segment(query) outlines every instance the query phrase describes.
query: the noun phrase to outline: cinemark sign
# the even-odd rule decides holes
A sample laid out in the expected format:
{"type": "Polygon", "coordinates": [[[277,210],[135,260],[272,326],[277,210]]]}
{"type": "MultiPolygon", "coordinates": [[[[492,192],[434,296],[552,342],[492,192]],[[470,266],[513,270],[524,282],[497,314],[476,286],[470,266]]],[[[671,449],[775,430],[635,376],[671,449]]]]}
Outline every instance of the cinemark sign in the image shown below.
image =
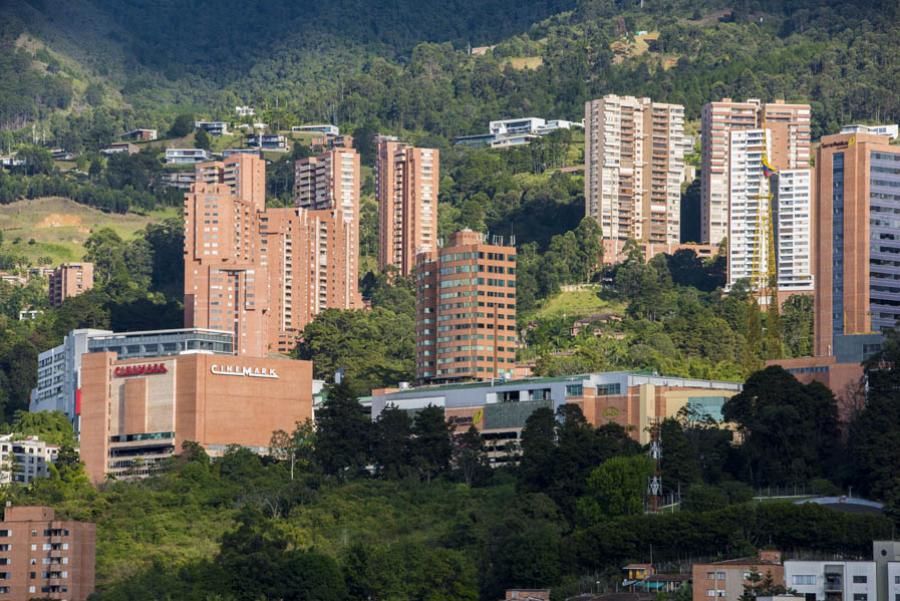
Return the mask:
{"type": "Polygon", "coordinates": [[[162,363],[156,364],[144,364],[119,366],[115,368],[114,373],[115,377],[124,377],[144,375],[161,374],[167,373],[166,365],[162,363]]]}
{"type": "Polygon", "coordinates": [[[213,364],[210,369],[211,373],[218,375],[264,378],[277,379],[279,376],[274,368],[266,368],[225,365],[213,364]]]}

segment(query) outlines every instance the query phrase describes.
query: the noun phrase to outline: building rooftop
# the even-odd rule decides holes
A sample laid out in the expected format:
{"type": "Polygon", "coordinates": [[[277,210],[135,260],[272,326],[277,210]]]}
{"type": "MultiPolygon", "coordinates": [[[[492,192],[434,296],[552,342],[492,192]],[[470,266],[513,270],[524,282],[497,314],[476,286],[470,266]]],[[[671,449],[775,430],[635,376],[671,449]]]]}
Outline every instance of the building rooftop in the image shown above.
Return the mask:
{"type": "Polygon", "coordinates": [[[685,387],[704,383],[734,390],[740,390],[742,384],[733,382],[708,380],[661,375],[648,370],[600,372],[562,376],[525,378],[504,380],[500,379],[457,383],[417,386],[409,388],[385,389],[374,389],[372,396],[407,394],[412,395],[418,395],[424,392],[430,393],[464,389],[474,389],[488,387],[502,387],[552,383],[557,382],[583,382],[595,376],[602,377],[640,377],[652,380],[681,381],[685,387]]]}

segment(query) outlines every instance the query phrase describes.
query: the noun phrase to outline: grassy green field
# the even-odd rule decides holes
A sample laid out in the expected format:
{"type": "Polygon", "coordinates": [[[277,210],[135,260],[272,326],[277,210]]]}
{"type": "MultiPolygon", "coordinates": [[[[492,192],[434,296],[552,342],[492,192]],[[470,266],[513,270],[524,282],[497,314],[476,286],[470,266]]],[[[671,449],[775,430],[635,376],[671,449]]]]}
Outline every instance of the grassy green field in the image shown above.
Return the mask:
{"type": "Polygon", "coordinates": [[[600,312],[613,312],[624,315],[625,307],[623,303],[604,300],[598,296],[599,287],[595,285],[586,285],[574,291],[564,291],[547,299],[532,317],[536,319],[545,319],[562,316],[571,317],[580,317],[600,312]]]}
{"type": "Polygon", "coordinates": [[[105,213],[64,198],[52,197],[33,200],[26,200],[0,206],[0,229],[4,237],[4,245],[21,253],[33,264],[37,264],[39,258],[47,257],[54,263],[80,260],[84,252],[83,243],[93,231],[109,226],[125,239],[130,238],[139,230],[151,223],[179,215],[178,209],[173,207],[143,215],[132,213],[123,215],[105,213]]]}

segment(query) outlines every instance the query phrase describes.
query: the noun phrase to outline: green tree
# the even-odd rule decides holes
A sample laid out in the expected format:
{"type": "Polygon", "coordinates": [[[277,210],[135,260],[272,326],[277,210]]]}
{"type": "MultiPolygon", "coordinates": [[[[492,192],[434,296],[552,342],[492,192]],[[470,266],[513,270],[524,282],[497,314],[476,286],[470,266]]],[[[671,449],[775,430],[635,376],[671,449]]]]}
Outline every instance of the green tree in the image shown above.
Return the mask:
{"type": "Polygon", "coordinates": [[[781,320],[783,328],[784,347],[790,357],[797,357],[810,356],[812,352],[813,330],[813,297],[806,295],[792,295],[783,303],[781,320]]]}
{"type": "Polygon", "coordinates": [[[304,330],[301,342],[293,353],[297,358],[314,360],[314,372],[317,378],[331,379],[338,369],[343,367],[359,393],[367,392],[373,388],[395,385],[398,381],[411,381],[415,375],[415,333],[414,316],[380,307],[376,307],[369,311],[328,309],[319,314],[304,330]]]}
{"type": "Polygon", "coordinates": [[[412,430],[413,437],[411,445],[411,464],[426,481],[449,471],[450,461],[452,456],[451,427],[445,420],[443,408],[430,405],[417,412],[414,419],[412,430]]]}
{"type": "Polygon", "coordinates": [[[349,601],[368,601],[374,598],[376,593],[374,579],[375,579],[374,568],[369,550],[359,543],[351,545],[343,562],[344,579],[349,601]]]}
{"type": "Polygon", "coordinates": [[[723,409],[724,420],[735,423],[742,436],[741,452],[747,463],[749,481],[757,485],[803,483],[813,478],[827,477],[833,473],[839,462],[841,455],[836,402],[833,394],[820,383],[801,384],[781,367],[773,366],[750,375],[741,392],[725,402],[723,409]]]}
{"type": "Polygon", "coordinates": [[[197,132],[195,136],[194,144],[195,148],[201,149],[210,150],[212,142],[211,137],[206,130],[201,128],[197,132]]]}
{"type": "Polygon", "coordinates": [[[555,428],[556,424],[553,411],[548,408],[538,408],[526,419],[521,436],[521,445],[522,453],[519,464],[520,484],[524,490],[535,491],[547,490],[550,486],[553,479],[554,464],[553,457],[555,450],[555,428]]]}
{"type": "Polygon", "coordinates": [[[682,501],[681,508],[686,511],[702,512],[715,510],[724,506],[728,503],[728,497],[720,490],[717,487],[700,483],[697,483],[690,486],[683,496],[682,501]]]}
{"type": "Polygon", "coordinates": [[[900,488],[900,430],[897,426],[900,421],[900,335],[895,330],[887,333],[881,351],[868,359],[864,365],[868,390],[866,404],[850,424],[848,445],[853,478],[858,491],[889,501],[892,508],[898,503],[897,492],[900,488]]]}
{"type": "Polygon", "coordinates": [[[606,461],[591,472],[587,482],[587,494],[579,499],[577,505],[579,521],[585,524],[590,524],[606,519],[644,513],[644,496],[650,477],[653,473],[653,465],[650,459],[642,454],[628,457],[615,457],[606,461]]]}
{"type": "Polygon", "coordinates": [[[317,413],[316,443],[314,456],[317,463],[326,474],[334,475],[342,479],[352,476],[361,472],[368,463],[369,446],[371,431],[371,426],[369,418],[353,392],[350,383],[345,380],[328,388],[327,398],[317,413]]]}
{"type": "Polygon", "coordinates": [[[192,114],[183,113],[176,116],[168,132],[169,137],[177,138],[185,136],[191,133],[194,129],[194,115],[192,114]]]}
{"type": "Polygon", "coordinates": [[[480,432],[473,426],[464,432],[453,436],[453,465],[465,484],[469,486],[486,481],[491,477],[491,470],[480,432]]]}
{"type": "Polygon", "coordinates": [[[49,174],[53,172],[54,166],[52,156],[47,149],[36,146],[27,146],[20,148],[17,152],[17,158],[25,162],[20,166],[15,169],[29,176],[43,174],[49,174]]]}
{"type": "Polygon", "coordinates": [[[679,421],[673,418],[667,418],[660,424],[660,438],[662,453],[660,464],[664,484],[673,490],[686,489],[690,485],[700,480],[700,469],[697,451],[679,421]]]}
{"type": "Polygon", "coordinates": [[[562,520],[553,502],[543,494],[523,495],[506,507],[498,518],[489,528],[482,556],[485,560],[483,567],[482,598],[499,599],[507,588],[540,588],[554,586],[560,578],[560,553],[562,520]]]}
{"type": "Polygon", "coordinates": [[[388,406],[381,413],[372,426],[372,454],[373,460],[380,476],[389,479],[398,479],[403,477],[411,471],[411,421],[407,412],[394,406],[388,406]]]}
{"type": "Polygon", "coordinates": [[[76,446],[76,441],[74,431],[70,419],[60,411],[44,411],[33,413],[25,411],[17,412],[9,429],[13,433],[25,436],[37,436],[49,444],[76,446]]]}

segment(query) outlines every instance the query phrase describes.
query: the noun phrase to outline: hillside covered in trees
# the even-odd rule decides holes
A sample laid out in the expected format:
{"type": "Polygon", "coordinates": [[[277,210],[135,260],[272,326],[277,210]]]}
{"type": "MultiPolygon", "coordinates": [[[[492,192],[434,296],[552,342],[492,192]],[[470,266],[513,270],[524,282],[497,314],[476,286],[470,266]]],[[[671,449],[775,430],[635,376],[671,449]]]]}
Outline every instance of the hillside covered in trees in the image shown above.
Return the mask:
{"type": "MultiPolygon", "coordinates": [[[[723,96],[800,99],[813,103],[814,138],[852,120],[897,120],[900,113],[897,93],[898,6],[893,1],[743,0],[582,0],[576,3],[554,0],[519,2],[513,11],[501,1],[330,3],[277,0],[243,13],[240,2],[112,2],[108,0],[9,2],[0,12],[5,18],[0,34],[0,123],[20,125],[36,119],[47,125],[50,114],[74,106],[126,127],[154,125],[163,130],[178,111],[196,111],[212,117],[230,117],[235,105],[248,103],[262,109],[270,126],[284,127],[296,122],[329,120],[349,129],[365,125],[396,131],[407,130],[445,137],[481,131],[489,119],[527,115],[579,119],[585,100],[609,92],[650,96],[656,100],[686,104],[688,118],[696,118],[703,103],[723,96]],[[645,51],[635,51],[635,32],[655,32],[645,51]],[[468,54],[470,46],[497,44],[485,54],[468,54]]],[[[67,125],[58,119],[50,124],[51,135],[61,135],[67,125]]]]}

